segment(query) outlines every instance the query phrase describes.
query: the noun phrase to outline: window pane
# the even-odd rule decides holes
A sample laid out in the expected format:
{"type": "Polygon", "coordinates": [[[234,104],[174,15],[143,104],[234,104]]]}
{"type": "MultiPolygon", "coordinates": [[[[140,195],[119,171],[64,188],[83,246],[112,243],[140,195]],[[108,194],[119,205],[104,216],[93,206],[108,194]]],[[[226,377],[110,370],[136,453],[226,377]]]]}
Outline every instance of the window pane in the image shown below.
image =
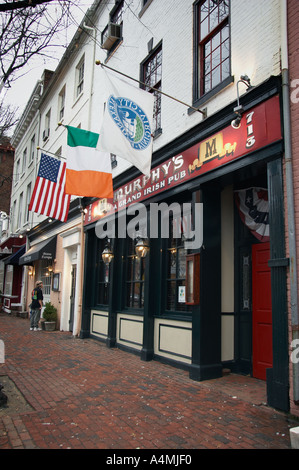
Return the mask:
{"type": "Polygon", "coordinates": [[[221,80],[220,71],[220,66],[218,67],[212,71],[212,85],[213,89],[217,84],[219,84],[221,80]]]}
{"type": "Polygon", "coordinates": [[[207,18],[201,22],[200,27],[200,39],[202,40],[208,34],[209,30],[208,24],[209,20],[207,16],[207,18]]]}
{"type": "Polygon", "coordinates": [[[141,258],[136,258],[135,260],[134,258],[135,269],[134,276],[134,280],[139,280],[141,275],[141,258]]]}
{"type": "Polygon", "coordinates": [[[127,285],[127,294],[126,292],[127,296],[126,305],[128,307],[132,307],[133,303],[132,286],[131,282],[130,284],[129,282],[127,285]]]}
{"type": "Polygon", "coordinates": [[[218,46],[219,48],[220,42],[220,32],[218,33],[214,36],[213,35],[212,42],[212,49],[215,50],[218,46]]]}
{"type": "Polygon", "coordinates": [[[186,274],[186,250],[182,248],[178,250],[178,277],[180,278],[184,278],[185,280],[186,274]]]}
{"type": "Polygon", "coordinates": [[[6,295],[10,295],[12,294],[12,290],[13,272],[13,266],[11,265],[7,265],[6,269],[5,284],[4,292],[6,295]]]}
{"type": "Polygon", "coordinates": [[[176,278],[176,258],[177,254],[176,249],[172,249],[174,250],[169,250],[168,259],[168,278],[176,278]]]}
{"type": "Polygon", "coordinates": [[[210,55],[211,53],[211,41],[208,41],[204,46],[204,57],[206,57],[210,55]]]}
{"type": "Polygon", "coordinates": [[[228,58],[229,58],[229,42],[228,40],[224,42],[221,47],[222,53],[222,61],[223,61],[228,58]]]}
{"type": "Polygon", "coordinates": [[[229,14],[229,0],[220,0],[219,3],[219,22],[220,22],[226,18],[229,14]]]}
{"type": "Polygon", "coordinates": [[[209,56],[208,56],[206,60],[204,62],[204,76],[210,75],[209,74],[211,71],[211,59],[212,55],[211,55],[209,56]]]}
{"type": "Polygon", "coordinates": [[[218,65],[219,67],[220,61],[220,48],[217,48],[212,54],[212,68],[213,72],[214,70],[218,65]]]}
{"type": "Polygon", "coordinates": [[[201,21],[208,16],[209,10],[209,0],[207,0],[202,4],[201,9],[201,21]]]}
{"type": "Polygon", "coordinates": [[[222,64],[222,80],[224,80],[226,78],[230,75],[230,62],[228,58],[227,60],[225,60],[222,64]]]}
{"type": "Polygon", "coordinates": [[[176,299],[176,282],[174,281],[170,282],[169,281],[167,288],[167,310],[175,310],[176,304],[175,297],[176,299]]]}
{"type": "Polygon", "coordinates": [[[204,93],[206,93],[211,90],[211,74],[207,74],[204,81],[204,93]]]}
{"type": "Polygon", "coordinates": [[[221,39],[223,43],[226,39],[229,39],[229,26],[228,24],[224,26],[221,30],[221,39]]]}
{"type": "Polygon", "coordinates": [[[135,255],[135,242],[131,237],[127,241],[127,247],[128,253],[126,261],[127,265],[126,274],[126,281],[127,285],[126,290],[126,307],[135,308],[142,308],[144,305],[144,278],[146,258],[140,258],[135,255]]]}
{"type": "Polygon", "coordinates": [[[211,31],[216,28],[219,22],[218,19],[218,7],[214,7],[213,9],[213,2],[210,3],[212,3],[212,7],[210,11],[210,31],[211,31]]]}

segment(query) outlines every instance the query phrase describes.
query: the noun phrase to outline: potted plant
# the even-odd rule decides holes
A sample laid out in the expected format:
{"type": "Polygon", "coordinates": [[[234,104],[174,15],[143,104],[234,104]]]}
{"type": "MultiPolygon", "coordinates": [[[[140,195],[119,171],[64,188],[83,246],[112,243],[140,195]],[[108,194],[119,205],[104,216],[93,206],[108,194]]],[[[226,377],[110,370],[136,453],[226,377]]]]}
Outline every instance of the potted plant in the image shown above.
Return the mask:
{"type": "Polygon", "coordinates": [[[56,327],[57,315],[57,308],[50,302],[46,302],[45,307],[43,314],[44,322],[44,326],[46,331],[54,331],[56,327]]]}

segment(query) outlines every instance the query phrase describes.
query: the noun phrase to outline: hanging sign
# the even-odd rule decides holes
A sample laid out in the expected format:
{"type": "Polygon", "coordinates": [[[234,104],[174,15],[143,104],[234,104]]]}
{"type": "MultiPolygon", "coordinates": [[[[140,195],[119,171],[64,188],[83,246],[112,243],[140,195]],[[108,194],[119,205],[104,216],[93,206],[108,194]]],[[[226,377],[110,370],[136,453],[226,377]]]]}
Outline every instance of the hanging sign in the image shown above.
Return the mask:
{"type": "Polygon", "coordinates": [[[158,166],[152,169],[149,177],[142,175],[115,190],[113,199],[101,199],[91,204],[87,209],[84,224],[88,225],[103,217],[123,209],[137,202],[141,202],[153,196],[234,161],[281,139],[281,129],[279,96],[275,96],[242,114],[241,125],[237,130],[228,126],[219,132],[196,144],[179,154],[175,155],[158,166]]]}

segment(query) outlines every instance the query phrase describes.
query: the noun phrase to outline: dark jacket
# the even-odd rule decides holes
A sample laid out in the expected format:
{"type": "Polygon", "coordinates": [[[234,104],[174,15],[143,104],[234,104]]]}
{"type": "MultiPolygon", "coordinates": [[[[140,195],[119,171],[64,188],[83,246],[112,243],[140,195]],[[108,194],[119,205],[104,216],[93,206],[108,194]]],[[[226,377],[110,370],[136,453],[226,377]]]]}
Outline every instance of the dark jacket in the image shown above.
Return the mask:
{"type": "Polygon", "coordinates": [[[41,308],[40,302],[39,302],[40,300],[43,301],[43,296],[42,289],[39,287],[37,287],[33,289],[32,294],[32,302],[31,307],[32,309],[36,309],[41,308]]]}

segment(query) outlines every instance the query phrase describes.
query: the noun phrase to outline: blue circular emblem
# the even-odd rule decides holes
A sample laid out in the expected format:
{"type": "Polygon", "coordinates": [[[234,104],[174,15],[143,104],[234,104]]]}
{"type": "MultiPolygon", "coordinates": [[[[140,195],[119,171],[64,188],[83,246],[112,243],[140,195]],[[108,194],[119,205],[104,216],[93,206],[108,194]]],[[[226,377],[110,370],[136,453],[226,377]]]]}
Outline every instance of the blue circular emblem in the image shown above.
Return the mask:
{"type": "Polygon", "coordinates": [[[149,146],[151,139],[151,127],[147,116],[140,106],[133,101],[127,98],[121,97],[116,98],[112,95],[110,95],[108,101],[108,107],[109,113],[113,120],[124,136],[129,142],[133,149],[138,150],[144,150],[149,146]]]}

